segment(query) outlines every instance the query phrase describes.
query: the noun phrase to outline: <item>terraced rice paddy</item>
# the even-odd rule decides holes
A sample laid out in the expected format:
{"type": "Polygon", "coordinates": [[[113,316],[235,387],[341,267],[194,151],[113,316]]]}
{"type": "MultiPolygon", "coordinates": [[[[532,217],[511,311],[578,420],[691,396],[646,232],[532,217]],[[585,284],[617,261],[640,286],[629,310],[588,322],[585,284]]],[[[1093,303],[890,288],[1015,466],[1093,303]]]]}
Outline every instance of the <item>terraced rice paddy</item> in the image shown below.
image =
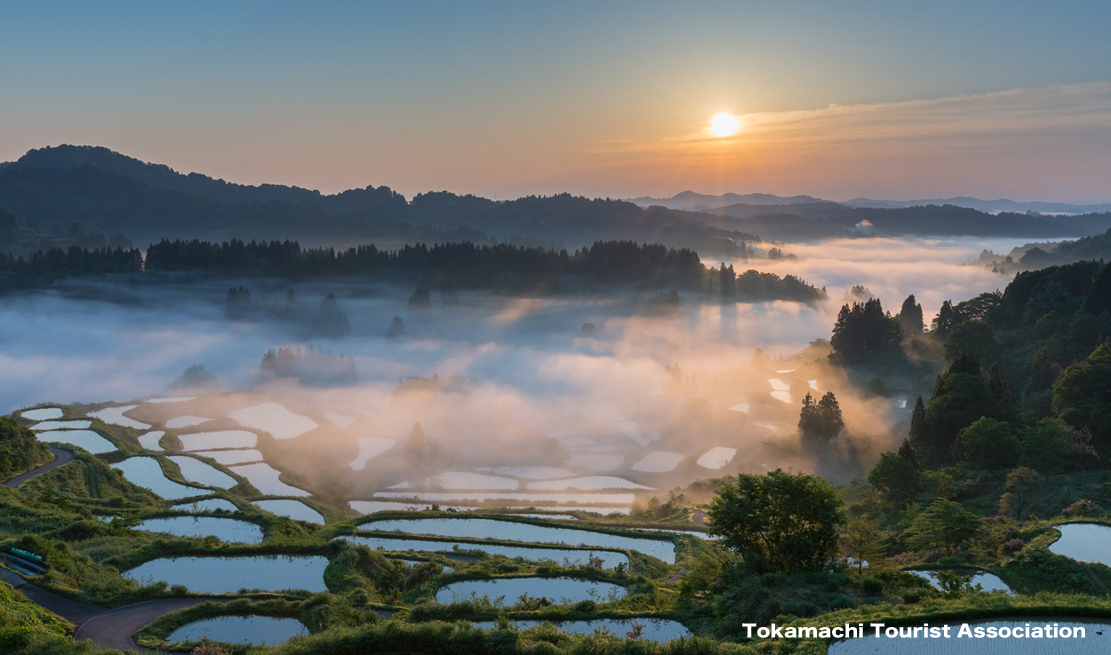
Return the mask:
{"type": "Polygon", "coordinates": [[[278,645],[295,636],[308,634],[306,627],[296,619],[264,616],[226,616],[206,619],[187,624],[177,629],[167,637],[167,642],[198,642],[204,639],[231,644],[278,645]]]}
{"type": "MultiPolygon", "coordinates": [[[[611,619],[597,619],[585,621],[548,622],[531,620],[517,620],[510,622],[520,630],[529,629],[544,624],[551,624],[561,632],[568,634],[591,634],[597,631],[609,632],[621,638],[628,638],[632,629],[632,620],[611,619]]],[[[641,627],[639,638],[659,643],[665,642],[682,637],[689,637],[693,634],[681,623],[672,620],[648,618],[633,618],[641,627]]],[[[497,623],[493,621],[479,621],[472,624],[481,629],[493,629],[497,627],[497,623]]]]}
{"type": "Polygon", "coordinates": [[[37,441],[65,444],[78,447],[95,454],[101,454],[116,451],[117,447],[110,441],[98,433],[91,430],[56,430],[36,433],[37,441]]]}
{"type": "Polygon", "coordinates": [[[212,419],[204,417],[188,415],[168,419],[164,424],[168,428],[175,429],[194,426],[207,422],[212,419]]]}
{"type": "Polygon", "coordinates": [[[533,597],[543,597],[557,604],[569,604],[592,599],[598,602],[607,602],[625,597],[629,592],[623,587],[609,583],[569,578],[549,578],[526,577],[522,578],[503,578],[487,580],[467,580],[453,583],[440,588],[434,597],[438,603],[447,604],[471,599],[472,595],[485,596],[496,602],[500,598],[505,605],[512,605],[523,594],[533,597]]]}
{"type": "Polygon", "coordinates": [[[135,409],[140,405],[129,405],[105,408],[88,414],[91,417],[99,419],[105,423],[127,427],[139,430],[146,430],[150,428],[150,425],[124,416],[124,412],[135,409]]]}
{"type": "Polygon", "coordinates": [[[312,494],[306,491],[281,482],[279,478],[280,472],[264,463],[237,465],[231,468],[236,474],[244,477],[257,489],[263,494],[275,496],[285,496],[306,497],[312,494]]]}
{"type": "Polygon", "coordinates": [[[152,560],[123,573],[125,577],[141,582],[165,582],[170,585],[183,585],[191,591],[204,594],[234,593],[241,589],[269,591],[298,590],[320,592],[327,591],[322,575],[329,561],[323,556],[229,556],[225,557],[171,557],[152,560]]]}
{"type": "Polygon", "coordinates": [[[210,458],[225,466],[263,461],[263,457],[260,451],[253,449],[237,449],[237,450],[203,451],[196,453],[200,456],[210,458]]]}
{"type": "Polygon", "coordinates": [[[560,544],[628,550],[635,550],[670,563],[675,561],[674,543],[660,539],[636,538],[587,530],[540,525],[497,519],[436,518],[418,519],[391,519],[373,520],[361,525],[363,530],[398,531],[410,534],[431,535],[446,537],[478,539],[492,539],[543,544],[560,544]]]}
{"type": "Polygon", "coordinates": [[[318,424],[308,417],[293,413],[280,404],[271,402],[230,412],[229,416],[245,427],[261,430],[270,434],[277,440],[294,438],[304,433],[317,428],[318,424]]]}
{"type": "Polygon", "coordinates": [[[224,489],[232,488],[238,483],[234,478],[206,463],[188,456],[170,456],[166,458],[177,464],[183,478],[187,481],[202,485],[224,489]]]}
{"type": "Polygon", "coordinates": [[[47,408],[40,408],[28,410],[21,412],[21,417],[34,421],[42,421],[46,420],[59,419],[63,416],[62,408],[52,407],[47,408]]]}
{"type": "Polygon", "coordinates": [[[704,468],[715,470],[720,469],[727,465],[736,455],[738,449],[719,446],[707,451],[699,457],[696,463],[704,468]]]}
{"type": "Polygon", "coordinates": [[[293,500],[260,500],[251,503],[255,506],[276,515],[283,516],[296,520],[322,525],[326,522],[323,516],[318,511],[299,501],[293,500]]]}
{"type": "Polygon", "coordinates": [[[160,439],[166,433],[163,431],[150,431],[138,437],[138,441],[142,447],[148,450],[158,452],[163,450],[159,444],[160,439]]]}
{"type": "Polygon", "coordinates": [[[396,552],[431,552],[452,553],[456,551],[477,551],[514,558],[520,557],[532,561],[550,560],[559,563],[569,562],[571,566],[588,565],[591,556],[601,559],[603,568],[614,569],[619,564],[629,565],[628,557],[623,553],[602,550],[592,551],[585,550],[514,546],[482,543],[361,536],[343,536],[338,538],[349,542],[367,546],[372,549],[396,552]]]}
{"type": "Polygon", "coordinates": [[[1088,523],[1074,523],[1070,524],[1057,525],[1057,529],[1061,532],[1061,538],[1048,546],[1051,552],[1080,561],[1089,562],[1097,562],[1111,567],[1111,527],[1088,523]]]}
{"type": "Polygon", "coordinates": [[[148,519],[141,522],[136,529],[152,532],[166,533],[184,537],[199,537],[214,536],[225,542],[233,542],[251,544],[259,544],[263,538],[263,532],[260,526],[249,522],[228,518],[197,516],[176,516],[170,517],[148,519]]]}
{"type": "Polygon", "coordinates": [[[75,429],[87,429],[91,427],[92,421],[87,419],[74,419],[72,420],[51,420],[40,422],[30,428],[34,431],[46,431],[75,429]]]}
{"type": "Polygon", "coordinates": [[[185,434],[179,434],[178,438],[182,443],[184,451],[192,451],[222,449],[255,448],[258,436],[253,433],[241,430],[228,430],[224,431],[205,432],[185,434]]]}
{"type": "Polygon", "coordinates": [[[162,498],[173,500],[210,494],[209,490],[186,486],[167,478],[158,462],[153,457],[130,457],[110,467],[121,471],[130,482],[151,491],[162,498]]]}
{"type": "Polygon", "coordinates": [[[633,471],[650,472],[669,472],[675,469],[686,457],[684,454],[660,451],[652,451],[637,463],[630,467],[633,471]]]}

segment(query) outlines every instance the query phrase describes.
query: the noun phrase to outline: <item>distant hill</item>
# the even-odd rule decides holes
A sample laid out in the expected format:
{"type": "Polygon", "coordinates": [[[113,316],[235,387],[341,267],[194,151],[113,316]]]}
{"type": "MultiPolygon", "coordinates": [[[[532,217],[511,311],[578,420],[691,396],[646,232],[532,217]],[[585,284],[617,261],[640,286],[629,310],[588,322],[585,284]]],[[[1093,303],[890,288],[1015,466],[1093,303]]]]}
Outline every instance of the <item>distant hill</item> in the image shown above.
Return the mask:
{"type": "Polygon", "coordinates": [[[628,200],[642,207],[659,206],[681,210],[716,213],[739,217],[759,215],[769,215],[767,211],[754,211],[751,207],[779,206],[784,208],[784,213],[804,215],[814,215],[826,209],[829,215],[834,215],[835,207],[894,209],[927,206],[931,205],[942,206],[948,205],[972,209],[988,213],[1011,212],[1019,213],[1032,212],[1047,214],[1082,214],[1111,212],[1111,203],[1088,205],[1079,205],[1056,202],[1020,202],[1007,199],[987,200],[963,196],[943,199],[897,200],[872,199],[861,197],[842,202],[831,201],[805,195],[785,197],[762,193],[713,195],[684,191],[670,198],[639,197],[628,200]]]}
{"type": "Polygon", "coordinates": [[[566,194],[498,202],[480,197],[442,192],[419,194],[410,201],[387,187],[368,187],[327,195],[303,188],[274,185],[249,186],[230,183],[197,173],[183,174],[163,165],[148,163],[101,147],[66,145],[30,151],[18,160],[0,167],[0,205],[8,208],[25,223],[44,231],[76,221],[92,229],[129,234],[138,245],[164,237],[222,239],[234,237],[299,240],[306,244],[374,241],[385,245],[427,241],[484,241],[492,236],[504,241],[514,236],[561,241],[574,248],[601,240],[624,239],[696,248],[703,253],[729,255],[736,249],[735,242],[754,239],[753,235],[729,232],[665,209],[643,209],[629,202],[576,197],[566,194]]]}
{"type": "Polygon", "coordinates": [[[102,147],[64,145],[32,150],[15,162],[0,165],[0,204],[16,216],[0,213],[0,249],[29,251],[63,244],[72,222],[141,247],[165,237],[222,241],[233,238],[296,240],[306,245],[342,246],[371,242],[390,249],[409,243],[475,242],[556,243],[573,250],[599,241],[626,240],[694,249],[710,258],[745,255],[742,244],[762,239],[785,241],[868,235],[999,236],[1040,239],[1087,236],[1111,229],[1111,212],[1072,216],[1043,216],[1009,212],[995,214],[951,204],[884,208],[855,207],[808,196],[781,197],[768,194],[726,194],[714,196],[685,191],[669,199],[639,198],[632,201],[584,198],[567,194],[502,201],[441,191],[418,194],[410,200],[389,188],[369,186],[328,195],[295,186],[234,184],[197,173],[182,174],[165,165],[148,163],[102,147]]]}
{"type": "Polygon", "coordinates": [[[1078,205],[1054,202],[1020,202],[1007,199],[985,200],[969,197],[955,197],[946,199],[933,199],[898,201],[857,198],[843,202],[845,206],[876,208],[903,208],[932,205],[950,205],[968,208],[990,213],[1007,212],[1033,212],[1047,214],[1082,214],[1111,212],[1111,203],[1091,205],[1078,205]]]}
{"type": "Polygon", "coordinates": [[[658,206],[673,209],[693,211],[703,211],[740,204],[747,205],[793,205],[831,202],[804,195],[785,197],[760,193],[742,194],[728,193],[720,195],[713,195],[701,194],[687,190],[669,198],[642,197],[630,199],[628,201],[643,207],[658,206]]]}

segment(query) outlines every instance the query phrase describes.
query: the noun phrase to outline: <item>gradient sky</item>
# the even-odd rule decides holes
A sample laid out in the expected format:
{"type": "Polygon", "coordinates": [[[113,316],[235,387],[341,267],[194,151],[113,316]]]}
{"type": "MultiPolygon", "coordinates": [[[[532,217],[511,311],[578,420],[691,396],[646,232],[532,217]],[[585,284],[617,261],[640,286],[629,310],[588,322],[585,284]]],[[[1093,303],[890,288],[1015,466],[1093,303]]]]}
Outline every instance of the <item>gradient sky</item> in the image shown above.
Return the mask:
{"type": "Polygon", "coordinates": [[[136,157],[243,183],[289,183],[330,192],[371,184],[390,186],[406,194],[443,189],[502,198],[563,191],[598,196],[671,195],[679,191],[805,193],[842,200],[859,195],[900,199],[962,195],[1085,202],[1111,202],[1111,3],[1105,1],[905,2],[901,0],[817,2],[274,2],[0,2],[0,161],[16,159],[30,148],[66,143],[103,145],[136,157]],[[735,137],[714,140],[705,133],[708,119],[717,112],[740,114],[744,127],[735,137]]]}

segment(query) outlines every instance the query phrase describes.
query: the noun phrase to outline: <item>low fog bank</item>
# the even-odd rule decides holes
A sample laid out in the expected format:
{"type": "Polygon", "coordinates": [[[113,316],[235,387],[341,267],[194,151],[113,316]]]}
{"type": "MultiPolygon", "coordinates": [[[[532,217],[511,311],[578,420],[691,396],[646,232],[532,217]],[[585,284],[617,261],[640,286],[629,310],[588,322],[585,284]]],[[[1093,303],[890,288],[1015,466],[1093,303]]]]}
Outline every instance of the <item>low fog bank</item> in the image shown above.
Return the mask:
{"type": "Polygon", "coordinates": [[[904,296],[914,292],[930,313],[947,297],[958,301],[1006,284],[1006,279],[960,263],[979,254],[985,242],[940,242],[867,239],[788,247],[799,259],[772,263],[775,272],[798,274],[830,289],[829,301],[818,305],[778,302],[721,306],[687,299],[672,312],[649,313],[629,289],[525,299],[464,291],[446,298],[433,289],[428,307],[411,306],[412,286],[343,282],[303,284],[242,280],[151,286],[68,285],[35,295],[10,296],[0,301],[0,394],[5,412],[44,401],[89,404],[157,396],[189,365],[201,364],[222,383],[223,393],[191,391],[192,401],[142,405],[128,415],[161,426],[179,415],[213,420],[198,427],[186,426],[176,434],[247,426],[231,418],[241,409],[276,401],[316,426],[290,439],[259,439],[266,461],[292,474],[305,487],[326,496],[386,501],[416,497],[443,502],[498,495],[467,493],[472,489],[502,492],[525,505],[536,492],[605,491],[577,499],[582,504],[622,504],[709,476],[787,466],[845,480],[859,474],[905,430],[911,390],[877,398],[861,391],[825,362],[826,349],[809,343],[829,337],[845,289],[863,284],[895,311],[904,296]],[[795,432],[802,396],[835,392],[845,416],[846,432],[828,451],[800,446],[795,432]],[[283,345],[288,367],[313,346],[312,361],[329,362],[319,351],[340,356],[345,377],[335,386],[306,384],[259,369],[264,354],[283,345]],[[281,309],[291,285],[303,312],[293,319],[276,311],[228,316],[228,286],[249,287],[253,304],[281,309]],[[346,337],[323,337],[310,319],[328,293],[327,312],[343,312],[346,337]],[[528,481],[537,466],[559,467],[561,477],[597,478],[570,484],[528,481]]]}

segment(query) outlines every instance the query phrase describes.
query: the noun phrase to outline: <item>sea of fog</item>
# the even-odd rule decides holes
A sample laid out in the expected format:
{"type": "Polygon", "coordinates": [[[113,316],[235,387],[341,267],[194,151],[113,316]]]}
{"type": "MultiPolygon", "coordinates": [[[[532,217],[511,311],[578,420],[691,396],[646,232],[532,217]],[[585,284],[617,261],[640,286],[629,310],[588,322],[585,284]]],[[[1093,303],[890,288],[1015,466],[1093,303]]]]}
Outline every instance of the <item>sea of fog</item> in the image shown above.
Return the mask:
{"type": "Polygon", "coordinates": [[[677,362],[685,373],[711,374],[747,364],[756,348],[772,354],[791,354],[816,338],[827,338],[847,288],[864,284],[894,312],[906,294],[915,293],[930,318],[944,299],[963,300],[984,291],[1004,288],[1010,279],[964,263],[986,248],[1005,254],[1021,240],[868,238],[785,246],[797,260],[733,262],[739,272],[750,268],[782,274],[793,273],[829,292],[829,302],[815,307],[785,302],[742,304],[731,307],[687,301],[673,317],[638,316],[627,290],[572,297],[513,298],[473,292],[460,294],[459,306],[445,306],[434,290],[431,310],[411,312],[406,305],[413,286],[317,282],[292,284],[243,280],[256,300],[283,301],[287,288],[294,287],[301,302],[313,308],[332,290],[352,324],[352,336],[341,339],[307,338],[303,332],[276,321],[229,321],[223,310],[228,282],[113,286],[74,281],[46,291],[0,297],[0,412],[44,401],[64,403],[118,401],[159,393],[190,364],[202,364],[230,389],[250,387],[266,349],[284,344],[309,345],[355,357],[361,385],[387,388],[410,376],[462,376],[507,392],[500,397],[508,413],[528,404],[530,417],[551,408],[547,429],[558,423],[563,402],[581,405],[584,399],[618,402],[628,394],[644,399],[657,390],[663,366],[677,362]],[[403,317],[408,333],[402,338],[385,337],[393,316],[403,317]],[[581,325],[589,321],[603,326],[596,338],[580,338],[581,325]]]}

